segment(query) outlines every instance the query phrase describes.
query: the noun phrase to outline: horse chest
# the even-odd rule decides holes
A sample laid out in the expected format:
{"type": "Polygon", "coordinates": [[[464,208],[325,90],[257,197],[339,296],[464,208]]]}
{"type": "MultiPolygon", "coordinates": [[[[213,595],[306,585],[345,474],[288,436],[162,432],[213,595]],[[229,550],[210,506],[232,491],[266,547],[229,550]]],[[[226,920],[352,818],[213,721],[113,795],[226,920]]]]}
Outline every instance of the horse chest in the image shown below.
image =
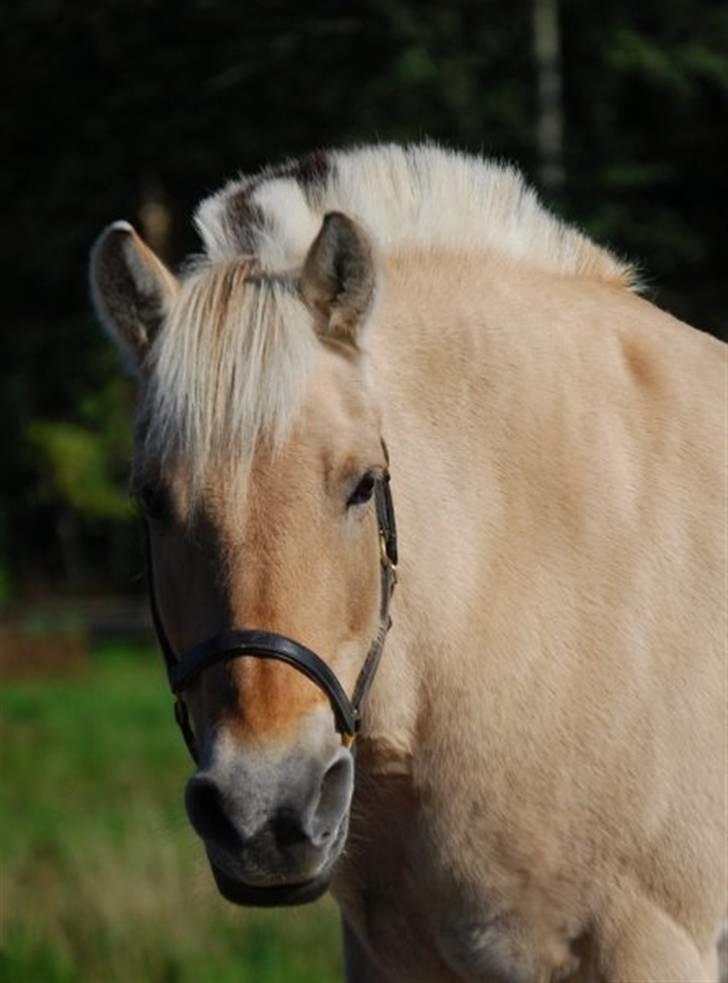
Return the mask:
{"type": "Polygon", "coordinates": [[[449,898],[450,891],[435,891],[426,878],[412,877],[411,870],[388,867],[387,871],[377,870],[375,865],[369,869],[370,878],[358,878],[358,888],[350,895],[344,908],[372,953],[381,972],[376,978],[392,983],[409,983],[414,979],[427,983],[580,983],[591,983],[590,975],[581,973],[578,958],[557,940],[552,945],[529,937],[529,927],[516,915],[491,917],[474,905],[470,908],[449,898]]]}
{"type": "Polygon", "coordinates": [[[572,983],[586,983],[592,978],[583,971],[567,939],[542,924],[498,903],[487,883],[467,898],[460,879],[444,871],[432,835],[410,790],[402,783],[389,783],[386,794],[376,797],[377,810],[371,812],[372,800],[368,796],[355,809],[349,849],[334,889],[346,916],[375,958],[381,981],[400,983],[416,979],[426,983],[572,983]]]}
{"type": "Polygon", "coordinates": [[[387,900],[365,896],[366,918],[365,936],[379,963],[386,968],[388,983],[407,983],[413,979],[435,983],[568,983],[587,983],[591,977],[580,972],[579,960],[566,948],[555,945],[548,954],[531,942],[518,919],[491,919],[477,912],[459,912],[456,917],[449,917],[443,912],[422,912],[422,897],[418,902],[407,896],[387,900]]]}
{"type": "Polygon", "coordinates": [[[441,929],[438,940],[440,950],[449,966],[457,972],[459,980],[477,983],[560,983],[592,983],[591,977],[577,956],[563,940],[558,938],[532,938],[527,925],[516,915],[488,919],[473,913],[470,918],[465,913],[458,921],[455,917],[441,929]]]}

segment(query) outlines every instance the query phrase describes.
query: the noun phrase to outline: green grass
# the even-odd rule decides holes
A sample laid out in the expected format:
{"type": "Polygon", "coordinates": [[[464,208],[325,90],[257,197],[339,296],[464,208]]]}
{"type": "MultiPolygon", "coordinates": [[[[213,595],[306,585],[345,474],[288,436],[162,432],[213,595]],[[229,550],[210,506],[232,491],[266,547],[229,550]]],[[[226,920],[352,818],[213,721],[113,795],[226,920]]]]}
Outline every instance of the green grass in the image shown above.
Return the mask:
{"type": "Polygon", "coordinates": [[[190,767],[176,728],[160,662],[154,653],[107,649],[96,653],[87,671],[72,678],[39,678],[2,685],[0,701],[0,978],[6,983],[65,983],[93,981],[117,983],[323,983],[341,979],[337,913],[330,899],[305,908],[262,911],[232,907],[217,895],[201,848],[187,822],[182,805],[182,789],[190,767]]]}

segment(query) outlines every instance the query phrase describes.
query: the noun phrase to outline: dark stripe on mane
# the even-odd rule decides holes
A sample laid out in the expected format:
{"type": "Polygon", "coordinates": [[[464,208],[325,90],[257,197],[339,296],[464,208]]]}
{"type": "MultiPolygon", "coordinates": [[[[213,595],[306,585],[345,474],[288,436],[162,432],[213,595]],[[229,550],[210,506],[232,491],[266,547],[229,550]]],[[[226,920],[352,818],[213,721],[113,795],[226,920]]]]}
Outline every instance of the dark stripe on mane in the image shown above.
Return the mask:
{"type": "Polygon", "coordinates": [[[273,180],[287,178],[294,180],[302,190],[310,207],[314,206],[318,197],[320,197],[332,172],[331,157],[323,150],[316,150],[298,159],[291,159],[279,165],[266,168],[260,175],[250,178],[242,189],[229,196],[225,204],[224,221],[243,255],[255,255],[259,230],[265,229],[268,224],[263,210],[251,200],[256,191],[264,184],[273,180]]]}

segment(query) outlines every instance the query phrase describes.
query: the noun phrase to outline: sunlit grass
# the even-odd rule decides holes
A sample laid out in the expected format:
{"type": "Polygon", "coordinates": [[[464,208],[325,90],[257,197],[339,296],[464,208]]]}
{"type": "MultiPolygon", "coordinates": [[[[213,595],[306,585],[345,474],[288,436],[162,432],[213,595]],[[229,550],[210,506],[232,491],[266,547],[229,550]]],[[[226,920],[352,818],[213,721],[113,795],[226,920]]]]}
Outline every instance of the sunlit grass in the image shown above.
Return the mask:
{"type": "Polygon", "coordinates": [[[340,979],[338,920],[331,901],[304,908],[269,912],[234,908],[218,897],[201,851],[183,815],[181,792],[188,767],[185,752],[171,719],[171,704],[155,656],[108,650],[97,655],[87,673],[72,678],[5,684],[0,699],[0,750],[2,769],[0,812],[0,863],[3,877],[0,910],[0,979],[17,982],[120,981],[275,983],[322,983],[340,979]]]}

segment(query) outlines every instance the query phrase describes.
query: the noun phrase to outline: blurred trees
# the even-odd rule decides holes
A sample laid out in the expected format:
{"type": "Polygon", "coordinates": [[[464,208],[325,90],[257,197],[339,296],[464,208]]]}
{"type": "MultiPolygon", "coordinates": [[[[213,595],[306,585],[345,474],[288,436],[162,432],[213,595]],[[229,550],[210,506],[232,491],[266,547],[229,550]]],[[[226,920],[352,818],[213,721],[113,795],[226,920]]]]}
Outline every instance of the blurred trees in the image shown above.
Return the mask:
{"type": "MultiPolygon", "coordinates": [[[[6,223],[1,248],[11,306],[4,316],[6,350],[2,384],[3,482],[0,509],[0,581],[24,592],[52,584],[127,589],[140,564],[124,489],[133,388],[119,377],[116,357],[91,320],[87,299],[86,268],[89,245],[105,223],[123,216],[137,223],[173,263],[197,247],[188,220],[196,202],[234,173],[320,146],[375,140],[414,140],[424,136],[518,162],[535,183],[545,171],[538,136],[544,125],[534,34],[540,0],[517,0],[507,5],[490,0],[369,0],[296,4],[286,0],[99,0],[94,4],[62,4],[57,0],[21,0],[0,10],[6,90],[12,93],[3,117],[5,156],[0,178],[6,223]]],[[[548,0],[558,14],[557,68],[560,73],[564,180],[547,188],[553,206],[644,268],[658,304],[716,334],[725,322],[726,245],[720,216],[728,162],[728,7],[710,0],[593,4],[548,0]]]]}

